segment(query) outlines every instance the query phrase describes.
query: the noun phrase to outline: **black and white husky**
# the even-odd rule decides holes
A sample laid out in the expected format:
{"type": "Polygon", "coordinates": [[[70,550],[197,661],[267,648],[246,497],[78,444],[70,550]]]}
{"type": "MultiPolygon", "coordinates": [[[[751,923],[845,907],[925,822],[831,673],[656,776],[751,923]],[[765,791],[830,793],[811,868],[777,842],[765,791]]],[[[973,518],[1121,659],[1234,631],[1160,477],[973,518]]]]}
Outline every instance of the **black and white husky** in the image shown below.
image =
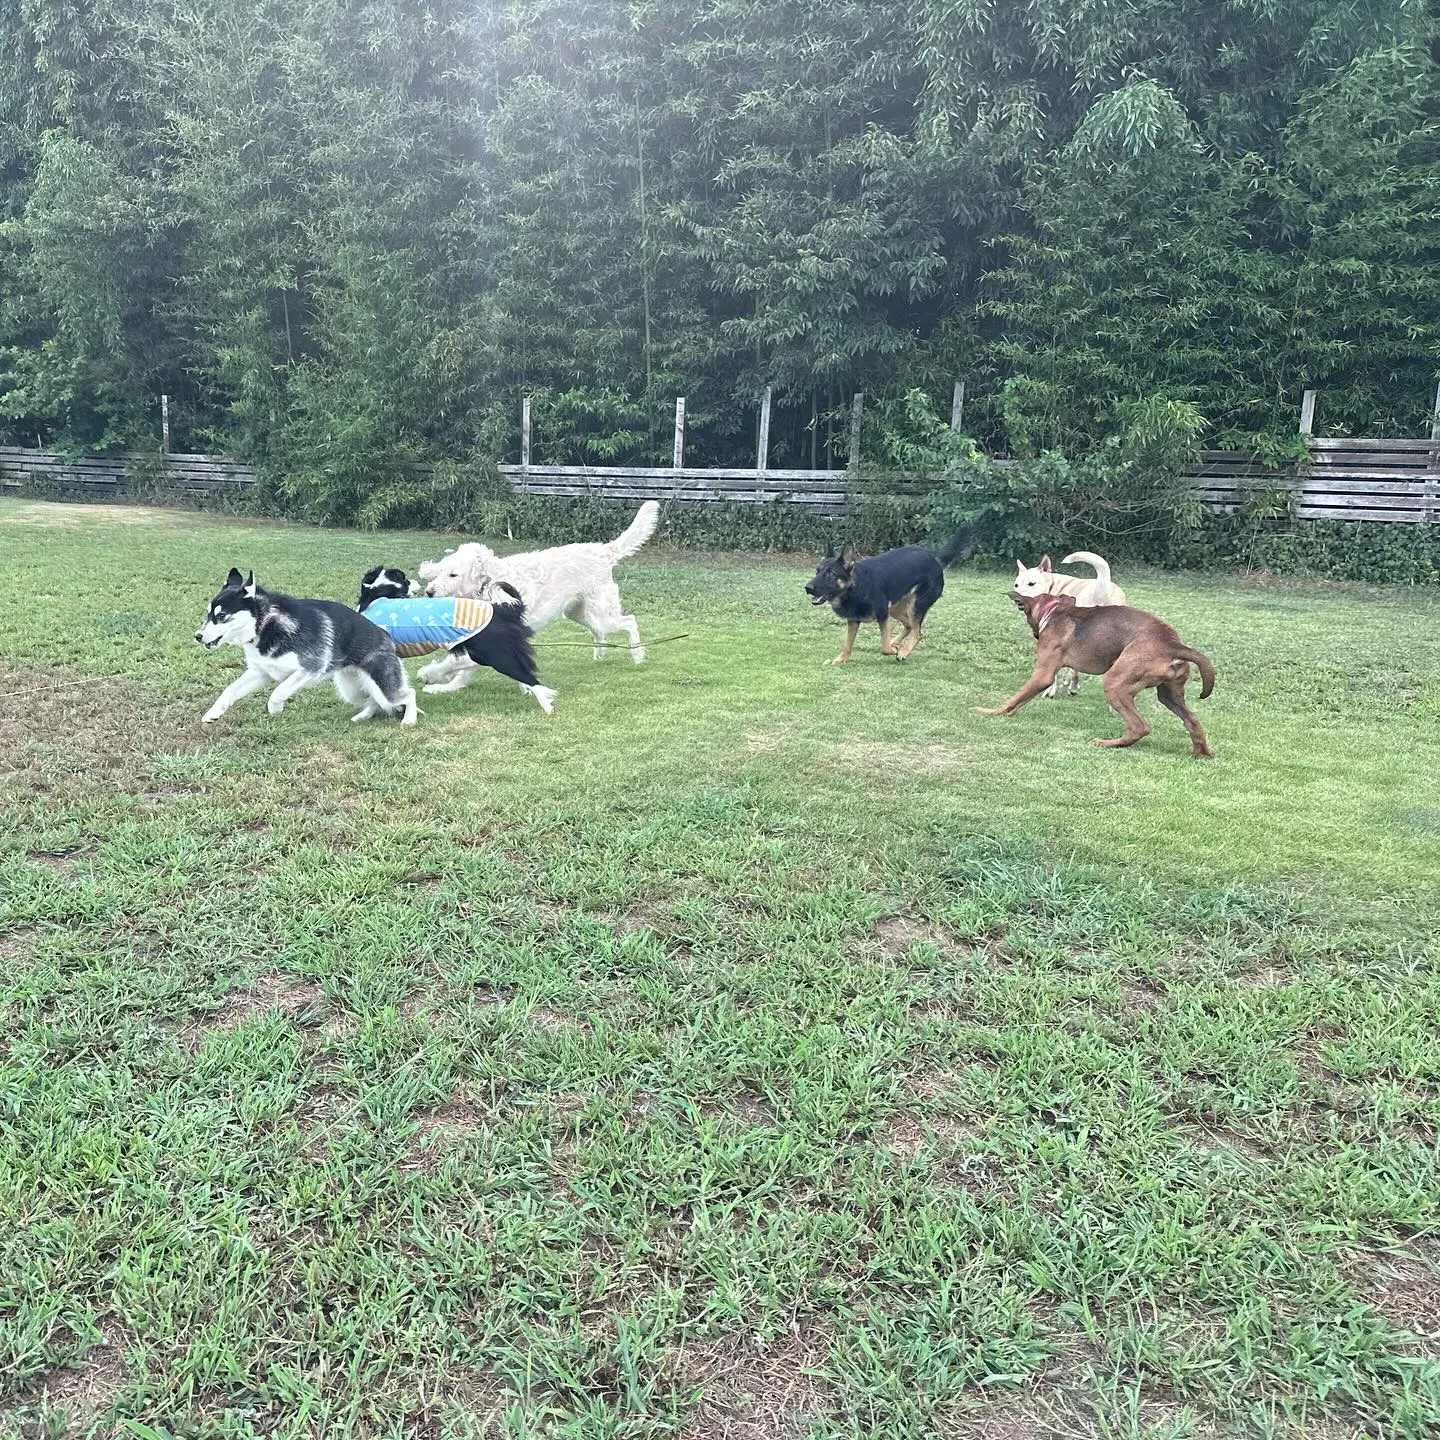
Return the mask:
{"type": "Polygon", "coordinates": [[[300,599],[262,589],[233,567],[194,638],[208,650],[230,643],[244,648],[247,669],[220,694],[202,721],[214,723],[240,699],[273,684],[266,706],[270,714],[278,716],[292,695],[332,679],[343,702],[362,706],[352,720],[366,721],[380,711],[401,717],[401,724],[415,724],[418,713],[417,700],[389,635],[354,610],[327,600],[300,599]]]}

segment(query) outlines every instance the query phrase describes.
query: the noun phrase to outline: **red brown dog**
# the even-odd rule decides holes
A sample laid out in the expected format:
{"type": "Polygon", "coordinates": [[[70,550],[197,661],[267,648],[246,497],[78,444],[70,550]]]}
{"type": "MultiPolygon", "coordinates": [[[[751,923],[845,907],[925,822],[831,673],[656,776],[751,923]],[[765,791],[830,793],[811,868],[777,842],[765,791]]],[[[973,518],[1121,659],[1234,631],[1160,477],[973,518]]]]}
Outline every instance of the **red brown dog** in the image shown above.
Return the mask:
{"type": "Polygon", "coordinates": [[[1201,723],[1185,704],[1184,689],[1192,662],[1202,677],[1201,699],[1210,696],[1215,678],[1214,664],[1204,654],[1183,644],[1174,628],[1150,613],[1120,605],[1078,609],[1072,596],[1043,594],[1025,595],[1012,593],[1011,599],[1022,609],[1037,640],[1035,668],[1026,683],[999,708],[979,710],[984,714],[1010,715],[1047,688],[1063,666],[1088,674],[1104,674],[1103,689],[1107,702],[1126,722],[1125,734],[1115,739],[1094,739],[1098,747],[1129,747],[1151,731],[1136,707],[1135,698],[1143,689],[1156,688],[1159,702],[1179,717],[1191,739],[1193,758],[1213,758],[1201,723]]]}

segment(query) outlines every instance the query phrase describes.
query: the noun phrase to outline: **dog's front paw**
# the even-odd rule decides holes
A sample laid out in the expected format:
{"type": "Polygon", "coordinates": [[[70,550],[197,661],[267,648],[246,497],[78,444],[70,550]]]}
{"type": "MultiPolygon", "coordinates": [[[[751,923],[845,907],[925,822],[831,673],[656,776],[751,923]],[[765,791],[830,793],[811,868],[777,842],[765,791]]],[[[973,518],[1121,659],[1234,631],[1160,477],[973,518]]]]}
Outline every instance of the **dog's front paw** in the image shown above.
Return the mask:
{"type": "Polygon", "coordinates": [[[848,657],[843,655],[839,655],[823,663],[827,666],[834,666],[846,663],[848,657]]]}
{"type": "Polygon", "coordinates": [[[974,707],[975,713],[992,716],[1003,715],[1007,713],[1003,707],[978,707],[974,707]]]}
{"type": "Polygon", "coordinates": [[[285,707],[285,701],[282,699],[277,701],[274,697],[267,701],[267,712],[272,716],[279,716],[285,707]]]}
{"type": "Polygon", "coordinates": [[[217,708],[213,708],[201,718],[201,723],[204,725],[212,724],[222,717],[224,710],[217,708]]]}

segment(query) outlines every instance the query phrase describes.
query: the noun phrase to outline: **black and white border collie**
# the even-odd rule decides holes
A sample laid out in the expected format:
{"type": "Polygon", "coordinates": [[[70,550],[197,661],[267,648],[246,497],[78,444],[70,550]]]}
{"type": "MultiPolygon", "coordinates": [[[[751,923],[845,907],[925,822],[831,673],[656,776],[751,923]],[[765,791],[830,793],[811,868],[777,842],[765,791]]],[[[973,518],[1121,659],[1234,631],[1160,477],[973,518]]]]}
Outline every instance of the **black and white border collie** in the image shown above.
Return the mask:
{"type": "MultiPolygon", "coordinates": [[[[490,668],[512,680],[548,714],[552,712],[557,691],[540,684],[523,602],[517,589],[506,582],[490,585],[479,598],[493,605],[493,615],[484,629],[447,649],[443,655],[421,667],[417,674],[425,694],[450,693],[466,687],[480,668],[490,668]]],[[[383,565],[374,567],[362,577],[358,609],[362,613],[375,601],[418,598],[422,589],[401,570],[383,565]]]]}

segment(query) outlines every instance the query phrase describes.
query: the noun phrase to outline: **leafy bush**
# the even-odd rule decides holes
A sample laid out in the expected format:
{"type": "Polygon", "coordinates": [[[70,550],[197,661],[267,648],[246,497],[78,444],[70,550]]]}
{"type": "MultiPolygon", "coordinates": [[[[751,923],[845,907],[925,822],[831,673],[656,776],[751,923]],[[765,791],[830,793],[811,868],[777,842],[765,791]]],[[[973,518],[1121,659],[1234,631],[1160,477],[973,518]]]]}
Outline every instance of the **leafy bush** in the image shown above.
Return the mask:
{"type": "Polygon", "coordinates": [[[1201,502],[1184,474],[1195,460],[1203,419],[1191,404],[1160,396],[1143,397],[1117,408],[1114,433],[1085,455],[1073,459],[1053,449],[1025,455],[1028,431],[1024,419],[1035,396],[1014,386],[1006,404],[1009,422],[1020,439],[1021,458],[1001,462],[982,455],[972,441],[949,430],[920,391],[910,392],[904,430],[890,432],[884,439],[885,458],[898,469],[944,476],[924,506],[924,523],[931,536],[944,538],[966,523],[977,525],[984,550],[1006,557],[1057,549],[1092,548],[1111,554],[1152,555],[1171,548],[1200,522],[1201,502]]]}

